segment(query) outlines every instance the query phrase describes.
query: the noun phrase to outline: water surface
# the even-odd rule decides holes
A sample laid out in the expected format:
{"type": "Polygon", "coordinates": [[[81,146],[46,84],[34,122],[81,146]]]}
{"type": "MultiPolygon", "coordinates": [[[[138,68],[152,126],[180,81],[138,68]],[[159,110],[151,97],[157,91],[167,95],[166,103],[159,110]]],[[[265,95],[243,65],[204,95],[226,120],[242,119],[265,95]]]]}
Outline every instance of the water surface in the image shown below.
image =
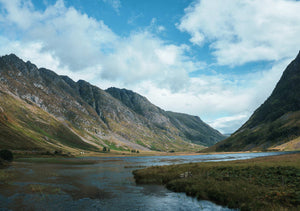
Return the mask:
{"type": "Polygon", "coordinates": [[[184,193],[175,193],[168,190],[162,186],[150,185],[136,185],[132,173],[133,170],[150,166],[176,164],[194,162],[223,161],[243,159],[281,154],[286,152],[270,152],[266,153],[253,153],[231,154],[205,155],[181,156],[122,157],[87,157],[78,159],[96,161],[95,164],[84,165],[28,163],[20,162],[14,162],[8,169],[0,169],[0,206],[1,210],[107,210],[200,210],[231,210],[208,201],[200,201],[194,198],[186,196],[184,193]]]}

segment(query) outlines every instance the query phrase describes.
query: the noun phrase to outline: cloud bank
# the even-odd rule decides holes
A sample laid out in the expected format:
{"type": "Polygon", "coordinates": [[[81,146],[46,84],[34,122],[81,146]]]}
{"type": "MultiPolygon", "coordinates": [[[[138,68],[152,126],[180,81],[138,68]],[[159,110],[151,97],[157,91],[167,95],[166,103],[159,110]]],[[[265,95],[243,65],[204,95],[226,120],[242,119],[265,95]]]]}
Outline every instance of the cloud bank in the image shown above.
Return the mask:
{"type": "Polygon", "coordinates": [[[177,26],[181,31],[189,33],[191,37],[190,42],[200,46],[208,42],[219,65],[230,65],[232,66],[241,65],[247,62],[263,61],[267,60],[271,61],[294,57],[299,50],[300,42],[298,38],[300,31],[300,2],[293,0],[248,0],[244,1],[228,0],[224,1],[216,0],[198,0],[185,9],[185,14],[181,19],[177,26]]]}
{"type": "MultiPolygon", "coordinates": [[[[63,0],[58,0],[55,4],[47,6],[45,10],[39,10],[28,0],[0,0],[0,55],[14,53],[23,59],[31,61],[41,67],[46,67],[55,71],[59,74],[69,75],[75,80],[84,79],[105,89],[110,86],[125,87],[148,97],[150,101],[166,110],[170,110],[197,115],[224,133],[233,133],[270,94],[285,67],[296,54],[300,45],[300,40],[295,36],[300,33],[299,2],[279,0],[245,1],[240,2],[231,0],[223,1],[209,0],[195,1],[185,10],[185,14],[179,21],[176,27],[184,33],[190,33],[192,45],[182,44],[175,44],[170,41],[160,38],[159,33],[168,30],[163,26],[157,25],[154,16],[148,27],[129,32],[127,36],[120,36],[101,20],[96,19],[72,7],[66,7],[63,0]],[[206,43],[209,44],[212,53],[217,60],[215,67],[219,65],[237,66],[250,62],[262,61],[268,60],[272,61],[270,68],[262,69],[253,69],[253,73],[237,74],[223,72],[207,75],[205,70],[208,66],[213,67],[191,55],[194,50],[206,43]],[[195,71],[199,72],[196,78],[189,76],[195,71]]],[[[121,1],[104,0],[115,7],[116,12],[121,13],[121,1]]]]}
{"type": "MultiPolygon", "coordinates": [[[[167,43],[151,32],[154,23],[150,23],[152,27],[143,30],[133,32],[127,37],[121,37],[116,34],[102,21],[98,21],[86,15],[81,13],[72,7],[67,8],[62,0],[57,1],[54,5],[48,6],[45,11],[39,11],[35,10],[30,1],[23,1],[19,0],[5,1],[1,1],[5,12],[0,17],[1,26],[4,30],[16,37],[22,34],[19,39],[10,40],[6,37],[6,43],[15,42],[19,43],[20,49],[15,51],[21,51],[22,45],[32,45],[36,46],[33,50],[38,51],[31,54],[47,54],[47,60],[50,54],[56,65],[54,69],[67,69],[73,72],[84,72],[93,67],[94,71],[93,75],[98,75],[99,78],[110,80],[119,80],[125,84],[131,84],[147,80],[155,81],[158,86],[164,86],[176,91],[185,85],[188,81],[188,73],[199,69],[199,63],[184,55],[190,48],[184,45],[179,46],[167,43]]],[[[30,53],[27,53],[25,58],[31,59],[30,53]]],[[[45,64],[42,62],[37,62],[41,65],[45,64]]]]}

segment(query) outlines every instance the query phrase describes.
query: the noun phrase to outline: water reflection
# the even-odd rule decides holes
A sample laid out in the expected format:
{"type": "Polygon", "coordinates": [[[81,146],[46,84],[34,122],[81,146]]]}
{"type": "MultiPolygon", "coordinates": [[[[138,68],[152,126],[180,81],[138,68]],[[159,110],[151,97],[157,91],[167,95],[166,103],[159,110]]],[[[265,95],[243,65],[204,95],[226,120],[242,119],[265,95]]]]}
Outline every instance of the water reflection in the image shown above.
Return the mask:
{"type": "Polygon", "coordinates": [[[244,159],[279,154],[284,154],[281,152],[272,152],[270,153],[259,153],[212,155],[176,156],[142,157],[104,158],[95,157],[83,158],[79,159],[96,161],[95,164],[85,165],[65,165],[59,164],[21,163],[16,162],[10,168],[1,170],[0,179],[0,206],[1,210],[9,209],[16,210],[20,209],[31,210],[165,210],[230,210],[207,201],[198,201],[197,199],[189,197],[182,193],[175,193],[168,190],[161,186],[149,185],[137,186],[131,172],[136,169],[156,165],[167,165],[181,163],[244,159]]]}

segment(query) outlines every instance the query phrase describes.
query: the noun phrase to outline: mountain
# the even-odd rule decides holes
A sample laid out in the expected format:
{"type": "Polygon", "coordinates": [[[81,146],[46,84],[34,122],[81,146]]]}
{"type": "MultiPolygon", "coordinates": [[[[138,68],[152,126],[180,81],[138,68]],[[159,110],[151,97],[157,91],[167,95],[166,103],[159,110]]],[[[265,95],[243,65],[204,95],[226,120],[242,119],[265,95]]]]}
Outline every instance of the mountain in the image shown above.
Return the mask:
{"type": "Polygon", "coordinates": [[[300,149],[300,51],[298,56],[288,65],[283,74],[269,98],[258,108],[244,125],[228,138],[205,151],[236,151],[259,150],[269,150],[300,149]]]}
{"type": "Polygon", "coordinates": [[[119,100],[134,111],[149,120],[159,128],[165,129],[171,126],[175,127],[176,129],[180,131],[179,136],[192,142],[198,144],[205,146],[210,146],[216,143],[225,138],[225,136],[205,123],[197,116],[192,116],[187,114],[177,113],[169,111],[165,111],[154,105],[150,102],[144,97],[132,91],[124,89],[112,88],[105,90],[114,97],[119,100]]]}
{"type": "Polygon", "coordinates": [[[197,150],[221,140],[225,137],[201,121],[199,117],[194,117],[189,115],[167,112],[149,102],[145,97],[128,90],[113,88],[103,90],[82,80],[76,82],[66,76],[60,76],[50,70],[43,68],[38,68],[30,62],[25,62],[12,54],[0,57],[0,147],[16,150],[49,151],[59,150],[69,152],[78,152],[83,150],[92,151],[99,151],[104,147],[108,147],[113,150],[125,150],[136,149],[140,150],[181,151],[197,150]]]}

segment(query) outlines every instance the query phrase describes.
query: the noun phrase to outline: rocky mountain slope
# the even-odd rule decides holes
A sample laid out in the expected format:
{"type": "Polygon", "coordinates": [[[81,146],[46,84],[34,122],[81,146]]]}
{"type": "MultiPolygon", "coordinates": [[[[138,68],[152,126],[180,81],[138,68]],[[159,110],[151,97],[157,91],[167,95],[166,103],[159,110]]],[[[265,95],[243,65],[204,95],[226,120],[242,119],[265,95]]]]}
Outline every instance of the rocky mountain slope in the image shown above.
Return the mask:
{"type": "Polygon", "coordinates": [[[32,63],[23,61],[11,53],[11,55],[0,57],[0,148],[4,148],[24,150],[60,150],[69,151],[92,150],[96,151],[101,150],[104,146],[114,150],[127,150],[134,149],[143,150],[178,151],[197,150],[202,147],[191,142],[207,146],[224,138],[221,134],[204,123],[197,117],[169,112],[163,110],[150,103],[146,98],[131,91],[112,88],[105,91],[82,80],[75,82],[67,76],[60,76],[50,70],[43,68],[38,68],[32,63]]]}
{"type": "Polygon", "coordinates": [[[290,149],[300,149],[300,51],[298,55],[288,66],[285,70],[281,78],[277,84],[270,97],[258,108],[244,125],[227,139],[206,150],[207,151],[235,151],[258,150],[270,150],[275,149],[279,150],[290,149]]]}
{"type": "Polygon", "coordinates": [[[210,146],[225,138],[222,134],[205,123],[197,116],[193,116],[186,114],[178,113],[169,111],[165,111],[154,105],[150,102],[144,97],[132,91],[124,89],[112,88],[105,90],[114,97],[119,100],[135,112],[149,120],[153,124],[162,129],[166,129],[171,126],[175,128],[180,131],[179,136],[184,139],[188,139],[194,143],[206,146],[210,146]]]}

